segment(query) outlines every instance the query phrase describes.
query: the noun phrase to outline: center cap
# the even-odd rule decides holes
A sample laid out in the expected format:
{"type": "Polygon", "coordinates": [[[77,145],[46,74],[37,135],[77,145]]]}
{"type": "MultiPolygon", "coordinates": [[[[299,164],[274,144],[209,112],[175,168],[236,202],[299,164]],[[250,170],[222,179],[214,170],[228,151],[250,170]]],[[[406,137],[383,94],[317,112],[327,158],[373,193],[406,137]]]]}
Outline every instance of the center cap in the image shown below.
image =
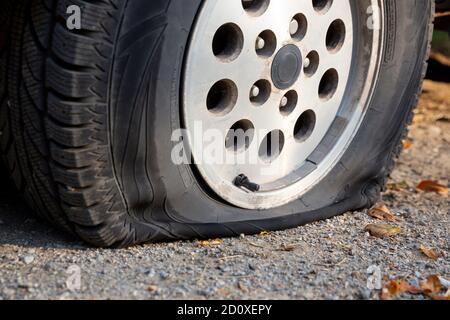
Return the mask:
{"type": "Polygon", "coordinates": [[[279,89],[283,90],[288,88],[292,86],[297,80],[300,74],[302,66],[302,60],[301,53],[298,47],[294,45],[286,45],[278,52],[274,59],[272,66],[272,79],[275,86],[279,89]]]}

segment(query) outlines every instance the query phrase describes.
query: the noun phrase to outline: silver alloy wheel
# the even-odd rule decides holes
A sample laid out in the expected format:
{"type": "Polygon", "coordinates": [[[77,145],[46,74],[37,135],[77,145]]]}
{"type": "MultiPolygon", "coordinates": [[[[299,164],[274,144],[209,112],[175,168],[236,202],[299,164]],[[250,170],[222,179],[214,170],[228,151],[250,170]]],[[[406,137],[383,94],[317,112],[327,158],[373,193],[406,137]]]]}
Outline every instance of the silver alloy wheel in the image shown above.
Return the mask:
{"type": "Polygon", "coordinates": [[[291,0],[278,1],[262,0],[240,0],[218,1],[210,0],[203,3],[192,35],[185,67],[182,110],[188,145],[199,173],[212,190],[229,203],[247,209],[268,209],[284,205],[300,197],[320,181],[337,163],[359,128],[371,97],[372,87],[377,77],[383,40],[382,34],[383,8],[379,1],[365,1],[370,5],[381,8],[378,22],[381,28],[370,31],[371,45],[367,50],[367,68],[358,98],[348,102],[346,97],[353,84],[352,75],[356,38],[354,1],[312,0],[307,1],[291,0]],[[208,158],[205,143],[215,137],[215,147],[223,151],[223,161],[208,158]],[[259,186],[256,191],[236,185],[236,178],[243,175],[259,186]],[[243,140],[235,137],[236,130],[246,133],[243,140]]]}

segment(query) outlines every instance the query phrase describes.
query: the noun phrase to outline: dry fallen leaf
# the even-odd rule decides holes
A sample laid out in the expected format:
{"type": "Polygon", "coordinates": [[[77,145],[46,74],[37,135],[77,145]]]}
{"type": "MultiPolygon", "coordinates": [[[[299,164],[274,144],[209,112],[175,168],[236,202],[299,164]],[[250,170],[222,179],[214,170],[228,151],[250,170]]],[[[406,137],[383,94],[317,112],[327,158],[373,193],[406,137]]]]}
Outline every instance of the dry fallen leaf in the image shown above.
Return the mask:
{"type": "Polygon", "coordinates": [[[207,240],[199,241],[198,244],[199,246],[208,247],[214,246],[218,246],[223,244],[223,240],[221,239],[214,239],[212,240],[207,240]]]}
{"type": "Polygon", "coordinates": [[[369,210],[368,213],[371,217],[381,220],[389,221],[392,222],[396,222],[400,220],[394,216],[387,206],[383,204],[379,204],[369,210]]]}
{"type": "Polygon", "coordinates": [[[409,187],[408,183],[406,181],[402,181],[402,182],[389,183],[387,186],[388,189],[394,191],[399,191],[408,189],[409,187]]]}
{"type": "Polygon", "coordinates": [[[433,260],[437,260],[439,258],[439,254],[434,250],[426,247],[425,245],[421,244],[420,244],[419,248],[424,255],[433,260]]]}
{"type": "Polygon", "coordinates": [[[154,285],[150,285],[149,287],[148,285],[147,291],[153,293],[157,291],[158,291],[159,287],[158,289],[158,286],[154,285]]]}
{"type": "Polygon", "coordinates": [[[406,140],[402,140],[402,143],[404,150],[408,150],[411,146],[411,142],[409,140],[405,139],[406,140]]]}
{"type": "Polygon", "coordinates": [[[440,294],[444,287],[439,276],[433,275],[428,277],[425,281],[421,282],[420,288],[411,285],[408,281],[404,280],[392,280],[386,283],[383,288],[381,292],[380,298],[383,300],[388,300],[394,298],[399,295],[403,293],[407,293],[415,295],[420,294],[426,295],[434,300],[450,300],[450,288],[444,296],[440,294]]]}
{"type": "Polygon", "coordinates": [[[381,292],[381,299],[383,300],[387,300],[399,295],[403,293],[417,294],[422,293],[421,289],[411,285],[410,283],[405,280],[391,280],[384,286],[381,292]]]}
{"type": "Polygon", "coordinates": [[[444,287],[448,287],[448,288],[447,292],[443,295],[439,295],[435,294],[430,295],[430,296],[433,300],[450,301],[450,286],[446,286],[448,285],[448,281],[447,280],[440,277],[440,281],[443,286],[444,287]]]}
{"type": "Polygon", "coordinates": [[[439,182],[429,180],[425,180],[420,183],[416,188],[425,192],[433,192],[446,196],[448,196],[449,192],[449,188],[445,186],[438,183],[439,182]]]}
{"type": "Polygon", "coordinates": [[[422,294],[423,292],[421,288],[418,288],[410,284],[408,281],[404,280],[392,280],[386,284],[383,288],[381,292],[381,299],[384,300],[388,300],[393,298],[403,293],[407,293],[415,295],[416,294],[422,294]]]}
{"type": "Polygon", "coordinates": [[[387,300],[392,298],[402,293],[401,290],[401,282],[397,280],[392,280],[386,284],[383,288],[381,292],[381,299],[383,300],[387,300]]]}
{"type": "Polygon", "coordinates": [[[260,236],[269,236],[271,233],[268,231],[261,231],[260,234],[260,236]]]}
{"type": "Polygon", "coordinates": [[[435,120],[438,122],[450,123],[450,118],[446,116],[441,116],[443,117],[439,117],[438,119],[435,120]]]}
{"type": "Polygon", "coordinates": [[[438,275],[432,275],[428,277],[426,281],[421,282],[421,288],[424,294],[429,295],[435,295],[440,293],[443,288],[440,279],[438,275]]]}
{"type": "Polygon", "coordinates": [[[401,233],[401,228],[392,226],[391,225],[381,224],[370,224],[365,227],[365,231],[369,232],[371,236],[382,238],[383,237],[387,237],[396,235],[400,233],[401,233]]]}
{"type": "Polygon", "coordinates": [[[423,291],[419,288],[410,284],[409,282],[405,280],[401,280],[400,285],[401,287],[401,291],[404,292],[412,294],[421,294],[422,292],[423,291]]]}

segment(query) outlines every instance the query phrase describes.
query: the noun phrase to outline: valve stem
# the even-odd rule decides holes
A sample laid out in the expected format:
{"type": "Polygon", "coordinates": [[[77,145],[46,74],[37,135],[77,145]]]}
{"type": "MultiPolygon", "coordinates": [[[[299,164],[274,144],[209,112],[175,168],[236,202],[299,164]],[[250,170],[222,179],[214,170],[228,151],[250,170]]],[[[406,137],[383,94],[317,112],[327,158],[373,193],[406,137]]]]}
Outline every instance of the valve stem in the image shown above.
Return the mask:
{"type": "Polygon", "coordinates": [[[260,189],[260,185],[259,185],[255,183],[251,182],[247,176],[243,174],[240,174],[235,178],[234,182],[233,182],[235,186],[239,188],[243,188],[251,192],[258,192],[260,189]]]}

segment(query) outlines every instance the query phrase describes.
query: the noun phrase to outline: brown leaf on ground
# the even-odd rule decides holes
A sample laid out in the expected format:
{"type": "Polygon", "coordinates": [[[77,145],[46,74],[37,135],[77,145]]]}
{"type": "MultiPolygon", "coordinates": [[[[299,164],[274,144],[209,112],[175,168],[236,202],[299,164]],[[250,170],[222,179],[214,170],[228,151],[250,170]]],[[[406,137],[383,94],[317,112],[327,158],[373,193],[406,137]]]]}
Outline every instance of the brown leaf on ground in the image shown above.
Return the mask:
{"type": "Polygon", "coordinates": [[[420,284],[423,293],[430,296],[439,294],[443,289],[443,288],[442,284],[438,275],[431,275],[424,281],[420,284]]]}
{"type": "Polygon", "coordinates": [[[159,287],[155,285],[150,285],[149,287],[148,285],[147,291],[151,293],[153,293],[157,291],[158,291],[159,287]]]}
{"type": "Polygon", "coordinates": [[[405,181],[401,181],[403,182],[396,182],[387,184],[387,186],[388,190],[397,191],[405,190],[409,188],[409,186],[407,182],[405,181]]]}
{"type": "Polygon", "coordinates": [[[437,122],[450,123],[450,118],[446,116],[443,116],[436,119],[437,122]]]}
{"type": "Polygon", "coordinates": [[[411,285],[408,281],[404,280],[392,280],[387,283],[386,283],[381,292],[381,299],[384,300],[388,300],[400,295],[403,293],[416,294],[421,294],[422,290],[421,289],[411,285]]]}
{"type": "Polygon", "coordinates": [[[422,244],[420,244],[419,248],[422,253],[429,258],[433,260],[437,260],[439,258],[439,254],[434,250],[429,248],[422,244]]]}
{"type": "Polygon", "coordinates": [[[443,295],[439,295],[433,294],[429,296],[434,300],[449,301],[450,301],[450,286],[448,286],[448,280],[442,279],[444,278],[439,278],[441,283],[443,286],[444,287],[448,287],[448,288],[447,292],[443,295]]]}
{"type": "Polygon", "coordinates": [[[397,280],[392,280],[386,284],[382,289],[381,294],[381,299],[384,300],[388,300],[393,298],[398,295],[402,293],[401,290],[401,282],[397,280]]]}
{"type": "Polygon", "coordinates": [[[261,231],[260,234],[260,236],[269,236],[271,234],[270,231],[261,231]]]}
{"type": "Polygon", "coordinates": [[[432,192],[440,194],[446,196],[448,196],[449,192],[449,188],[435,181],[428,180],[424,180],[417,186],[417,190],[418,189],[425,192],[432,192]]]}
{"type": "Polygon", "coordinates": [[[219,246],[223,244],[223,240],[221,239],[214,239],[212,240],[208,240],[198,241],[198,246],[206,247],[219,246]]]}
{"type": "Polygon", "coordinates": [[[401,285],[401,292],[403,292],[413,294],[421,294],[422,292],[423,291],[419,288],[410,284],[409,282],[405,280],[401,280],[400,287],[401,285]]]}
{"type": "Polygon", "coordinates": [[[408,281],[404,280],[392,280],[386,283],[382,289],[380,296],[381,300],[387,300],[395,298],[403,293],[407,293],[415,295],[422,294],[427,296],[434,300],[449,300],[450,296],[450,290],[444,295],[439,295],[443,288],[443,286],[438,275],[433,275],[428,277],[426,281],[424,281],[420,284],[420,288],[411,285],[408,281]]]}
{"type": "Polygon", "coordinates": [[[394,216],[387,206],[383,204],[379,204],[372,208],[368,211],[369,216],[370,216],[377,219],[386,221],[395,222],[399,221],[399,219],[394,216]]]}
{"type": "Polygon", "coordinates": [[[369,232],[371,236],[378,237],[378,238],[394,236],[399,234],[400,232],[401,234],[401,228],[392,226],[391,225],[381,224],[370,224],[365,227],[365,231],[369,232]]]}
{"type": "Polygon", "coordinates": [[[408,150],[411,146],[412,145],[410,141],[407,139],[403,139],[405,140],[402,140],[403,149],[406,150],[408,150]]]}

